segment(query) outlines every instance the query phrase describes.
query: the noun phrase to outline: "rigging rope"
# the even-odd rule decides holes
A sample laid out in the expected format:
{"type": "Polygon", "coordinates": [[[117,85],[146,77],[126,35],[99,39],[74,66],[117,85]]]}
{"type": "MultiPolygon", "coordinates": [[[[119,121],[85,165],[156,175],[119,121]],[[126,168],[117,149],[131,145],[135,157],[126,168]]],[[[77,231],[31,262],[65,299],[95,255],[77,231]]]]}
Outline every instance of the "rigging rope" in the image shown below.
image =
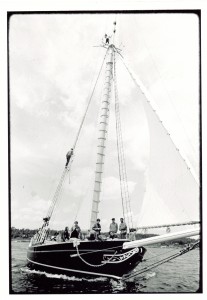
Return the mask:
{"type": "Polygon", "coordinates": [[[181,250],[177,253],[172,255],[157,262],[152,263],[150,266],[147,266],[140,270],[130,275],[123,276],[122,278],[123,280],[127,280],[131,278],[135,277],[152,269],[161,265],[178,257],[185,254],[194,249],[198,247],[200,242],[201,241],[198,241],[191,246],[189,246],[189,245],[182,250],[181,250]]]}
{"type": "Polygon", "coordinates": [[[99,71],[98,76],[96,80],[95,84],[90,97],[88,103],[84,114],[79,128],[75,141],[73,147],[74,150],[75,148],[80,135],[81,130],[83,126],[83,124],[85,120],[90,104],[95,90],[96,86],[102,70],[102,68],[104,64],[104,62],[108,52],[108,48],[107,50],[103,60],[102,64],[99,71]]]}
{"type": "MultiPolygon", "coordinates": [[[[119,174],[120,180],[120,184],[121,186],[122,187],[121,180],[122,180],[121,175],[121,167],[119,151],[119,147],[118,130],[118,124],[117,113],[115,114],[116,118],[116,125],[117,141],[117,146],[118,158],[119,174]]],[[[125,215],[124,198],[123,191],[121,187],[121,192],[122,206],[123,212],[123,216],[126,220],[125,215]]],[[[117,105],[116,101],[117,95],[116,86],[116,82],[114,81],[115,86],[114,91],[115,89],[115,110],[116,112],[117,105]]],[[[116,73],[115,72],[115,67],[114,70],[114,77],[116,73]]],[[[128,225],[129,227],[129,224],[128,225]]]]}
{"type": "MultiPolygon", "coordinates": [[[[51,223],[51,220],[52,216],[54,221],[55,218],[55,214],[57,211],[60,205],[60,204],[62,197],[63,192],[63,188],[62,188],[61,188],[54,204],[53,209],[51,213],[50,221],[51,223]]],[[[73,158],[71,158],[71,162],[69,164],[68,169],[67,167],[68,171],[69,172],[67,172],[69,175],[70,177],[70,173],[69,170],[71,169],[72,161],[73,163],[73,158]]],[[[68,174],[66,174],[62,183],[62,187],[64,186],[67,176],[66,175],[68,174]]]]}
{"type": "Polygon", "coordinates": [[[131,206],[129,192],[128,187],[128,183],[126,170],[125,157],[123,143],[121,124],[120,110],[119,105],[118,91],[117,87],[116,66],[116,55],[114,55],[114,80],[115,102],[115,110],[116,124],[117,144],[118,160],[119,170],[121,193],[123,212],[124,217],[125,219],[125,214],[126,212],[128,226],[129,228],[133,228],[133,224],[131,206]]]}
{"type": "Polygon", "coordinates": [[[60,195],[64,181],[65,181],[66,175],[68,173],[69,169],[64,169],[64,170],[61,177],[58,185],[56,190],[50,207],[47,214],[47,218],[49,218],[50,219],[54,210],[55,205],[60,195]]]}
{"type": "MultiPolygon", "coordinates": [[[[60,197],[60,195],[62,191],[63,185],[65,181],[66,175],[69,173],[72,161],[73,161],[72,158],[71,159],[68,166],[65,168],[64,169],[61,176],[51,204],[48,211],[47,215],[44,219],[43,218],[44,222],[43,226],[45,227],[48,226],[48,225],[57,202],[60,197]]],[[[82,128],[91,102],[96,86],[101,73],[102,69],[108,50],[107,50],[100,68],[97,78],[90,97],[84,114],[76,137],[75,140],[73,147],[73,151],[75,148],[80,135],[81,131],[82,128]]]]}

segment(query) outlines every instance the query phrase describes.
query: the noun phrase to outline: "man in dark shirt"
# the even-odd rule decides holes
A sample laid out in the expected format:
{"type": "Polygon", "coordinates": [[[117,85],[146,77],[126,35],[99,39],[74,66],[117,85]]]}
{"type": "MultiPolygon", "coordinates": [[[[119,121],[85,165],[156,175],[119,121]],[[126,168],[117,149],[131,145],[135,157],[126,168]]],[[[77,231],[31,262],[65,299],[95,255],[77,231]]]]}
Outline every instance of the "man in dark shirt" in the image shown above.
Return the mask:
{"type": "Polygon", "coordinates": [[[80,238],[81,229],[80,228],[78,224],[78,221],[75,221],[74,224],[71,229],[71,238],[80,238]]]}
{"type": "Polygon", "coordinates": [[[69,240],[70,236],[69,232],[68,227],[65,227],[65,229],[62,233],[62,237],[61,235],[62,241],[66,242],[64,241],[69,240]]]}
{"type": "Polygon", "coordinates": [[[122,239],[126,239],[127,230],[127,226],[126,223],[125,223],[123,218],[120,218],[120,226],[119,224],[120,238],[122,239]]]}
{"type": "Polygon", "coordinates": [[[95,232],[95,237],[97,240],[99,236],[101,231],[100,219],[98,217],[97,221],[92,228],[92,230],[96,231],[95,232]]]}

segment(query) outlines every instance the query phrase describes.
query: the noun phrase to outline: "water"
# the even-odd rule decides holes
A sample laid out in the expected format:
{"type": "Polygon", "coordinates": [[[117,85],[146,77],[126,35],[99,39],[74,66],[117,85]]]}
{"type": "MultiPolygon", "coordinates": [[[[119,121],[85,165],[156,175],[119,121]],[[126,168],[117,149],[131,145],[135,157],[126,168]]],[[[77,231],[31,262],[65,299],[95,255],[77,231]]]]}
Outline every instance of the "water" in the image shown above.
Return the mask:
{"type": "MultiPolygon", "coordinates": [[[[26,265],[26,255],[28,244],[27,242],[12,241],[11,252],[11,273],[12,277],[11,282],[11,293],[42,294],[46,293],[49,294],[64,294],[71,293],[73,294],[114,293],[195,293],[199,288],[200,277],[199,272],[199,267],[200,263],[198,250],[193,250],[188,253],[158,267],[136,277],[132,279],[127,283],[111,279],[107,279],[103,277],[88,279],[71,277],[64,275],[51,274],[28,269],[26,265]]],[[[171,248],[153,248],[149,248],[145,256],[146,262],[144,262],[138,266],[136,271],[142,268],[153,261],[152,256],[163,258],[163,255],[168,256],[179,251],[181,249],[171,248]]]]}

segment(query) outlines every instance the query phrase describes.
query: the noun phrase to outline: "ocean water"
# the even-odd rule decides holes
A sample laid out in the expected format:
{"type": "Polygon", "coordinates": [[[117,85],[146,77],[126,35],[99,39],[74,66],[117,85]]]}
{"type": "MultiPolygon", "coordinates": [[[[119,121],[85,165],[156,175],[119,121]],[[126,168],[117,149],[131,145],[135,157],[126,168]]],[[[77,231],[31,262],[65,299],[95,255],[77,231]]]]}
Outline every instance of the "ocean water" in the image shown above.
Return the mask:
{"type": "MultiPolygon", "coordinates": [[[[77,294],[112,293],[112,294],[121,293],[195,293],[199,291],[200,287],[200,251],[197,249],[191,251],[173,260],[158,267],[131,279],[129,282],[125,282],[118,280],[109,279],[102,277],[88,279],[82,278],[71,277],[64,275],[52,274],[28,269],[26,265],[26,256],[27,248],[29,243],[17,241],[13,240],[11,244],[11,270],[10,293],[21,294],[77,294]]],[[[146,261],[139,265],[135,271],[139,270],[145,266],[150,264],[158,259],[171,255],[178,252],[181,248],[161,248],[149,247],[145,257],[146,261]]]]}

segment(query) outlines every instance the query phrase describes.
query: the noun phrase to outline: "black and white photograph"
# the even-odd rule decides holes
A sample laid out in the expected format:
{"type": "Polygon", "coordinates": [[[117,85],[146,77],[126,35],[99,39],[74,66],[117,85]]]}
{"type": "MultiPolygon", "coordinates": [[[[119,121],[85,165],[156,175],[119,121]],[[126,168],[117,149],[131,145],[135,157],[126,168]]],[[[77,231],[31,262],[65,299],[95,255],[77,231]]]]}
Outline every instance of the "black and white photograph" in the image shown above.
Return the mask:
{"type": "Polygon", "coordinates": [[[45,11],[31,10],[12,10],[7,12],[8,128],[8,186],[9,294],[81,294],[203,294],[202,189],[202,112],[201,79],[201,11],[197,9],[143,9],[123,10],[118,8],[110,10],[49,10],[45,11]]]}

